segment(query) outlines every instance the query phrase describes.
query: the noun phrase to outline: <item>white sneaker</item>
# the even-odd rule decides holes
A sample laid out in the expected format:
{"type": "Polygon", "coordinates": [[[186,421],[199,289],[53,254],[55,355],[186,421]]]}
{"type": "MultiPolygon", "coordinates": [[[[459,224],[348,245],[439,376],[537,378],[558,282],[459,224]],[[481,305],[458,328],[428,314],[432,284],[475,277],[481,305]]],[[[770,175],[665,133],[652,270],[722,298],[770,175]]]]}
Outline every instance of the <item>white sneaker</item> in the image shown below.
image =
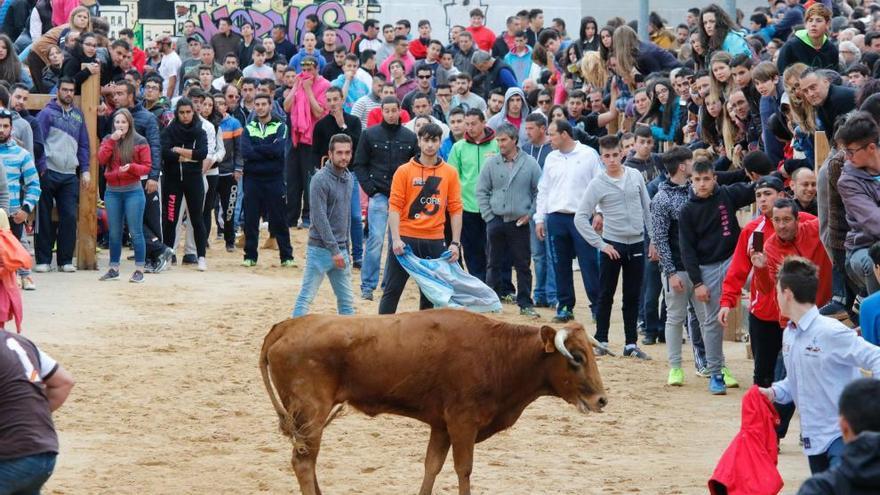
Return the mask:
{"type": "Polygon", "coordinates": [[[25,276],[21,278],[21,286],[23,290],[30,291],[36,290],[36,286],[31,276],[25,276]]]}
{"type": "Polygon", "coordinates": [[[73,273],[77,271],[77,269],[75,265],[71,264],[66,264],[61,267],[61,271],[67,273],[73,273]]]}
{"type": "Polygon", "coordinates": [[[45,273],[50,272],[51,268],[49,264],[38,264],[34,266],[33,271],[37,273],[45,273]]]}
{"type": "Polygon", "coordinates": [[[199,257],[197,262],[198,270],[203,272],[207,270],[207,266],[206,259],[205,257],[199,257]]]}

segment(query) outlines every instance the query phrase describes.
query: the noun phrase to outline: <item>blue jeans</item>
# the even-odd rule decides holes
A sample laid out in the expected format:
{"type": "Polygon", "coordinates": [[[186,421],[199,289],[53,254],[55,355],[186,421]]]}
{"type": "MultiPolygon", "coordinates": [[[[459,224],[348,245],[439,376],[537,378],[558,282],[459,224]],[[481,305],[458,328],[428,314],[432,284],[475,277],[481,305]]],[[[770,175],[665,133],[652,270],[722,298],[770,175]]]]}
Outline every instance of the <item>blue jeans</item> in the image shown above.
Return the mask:
{"type": "Polygon", "coordinates": [[[573,312],[576,302],[574,288],[572,262],[575,256],[578,260],[583,283],[590,302],[591,312],[595,318],[597,308],[599,289],[599,274],[598,251],[587,243],[577,230],[574,224],[574,214],[558,213],[552,213],[546,216],[547,235],[551,238],[551,256],[553,260],[557,286],[558,309],[564,308],[573,312]]]}
{"type": "Polygon", "coordinates": [[[880,283],[874,275],[873,268],[875,265],[868,254],[868,247],[860,248],[854,251],[848,251],[846,254],[846,266],[849,277],[863,296],[868,296],[880,290],[880,283]]]}
{"type": "Polygon", "coordinates": [[[306,263],[301,287],[292,316],[296,317],[308,314],[310,304],[314,299],[325,275],[329,278],[332,288],[337,299],[337,309],[339,315],[354,315],[354,299],[351,281],[351,259],[345,250],[340,251],[345,261],[345,269],[340,269],[335,266],[331,251],[325,248],[309,245],[306,250],[307,254],[306,263]]]}
{"type": "Polygon", "coordinates": [[[127,223],[135,256],[135,265],[143,268],[145,261],[145,241],[143,231],[143,214],[145,206],[145,193],[138,182],[133,189],[119,191],[108,188],[105,192],[104,200],[109,222],[109,232],[110,266],[118,269],[120,261],[122,246],[123,222],[127,223]]]}
{"type": "Polygon", "coordinates": [[[826,451],[820,454],[808,456],[808,460],[811,472],[814,475],[825,471],[840,464],[845,446],[841,436],[830,443],[826,451]]]}
{"type": "Polygon", "coordinates": [[[352,173],[351,175],[353,184],[351,207],[351,224],[350,233],[352,248],[352,257],[355,262],[362,262],[363,258],[363,248],[364,240],[360,201],[360,190],[356,175],[352,173]]]}
{"type": "Polygon", "coordinates": [[[531,245],[532,261],[534,265],[535,276],[534,291],[534,299],[536,304],[545,302],[555,304],[556,302],[556,281],[553,261],[551,255],[550,242],[549,235],[542,241],[538,239],[535,230],[535,223],[531,220],[531,245]]]}
{"type": "Polygon", "coordinates": [[[647,258],[648,253],[647,246],[644,253],[645,257],[644,279],[640,299],[640,321],[644,323],[645,327],[645,335],[657,337],[665,336],[665,329],[666,313],[665,302],[661,301],[662,282],[661,281],[661,272],[659,262],[651,261],[647,258]]]}
{"type": "Polygon", "coordinates": [[[372,293],[378,285],[383,247],[387,229],[388,209],[388,196],[378,193],[370,197],[367,216],[369,228],[361,272],[361,292],[366,293],[372,293]]]}
{"type": "Polygon", "coordinates": [[[0,494],[29,495],[39,495],[41,487],[51,476],[55,466],[57,453],[42,453],[29,456],[4,460],[0,460],[0,494]]]}

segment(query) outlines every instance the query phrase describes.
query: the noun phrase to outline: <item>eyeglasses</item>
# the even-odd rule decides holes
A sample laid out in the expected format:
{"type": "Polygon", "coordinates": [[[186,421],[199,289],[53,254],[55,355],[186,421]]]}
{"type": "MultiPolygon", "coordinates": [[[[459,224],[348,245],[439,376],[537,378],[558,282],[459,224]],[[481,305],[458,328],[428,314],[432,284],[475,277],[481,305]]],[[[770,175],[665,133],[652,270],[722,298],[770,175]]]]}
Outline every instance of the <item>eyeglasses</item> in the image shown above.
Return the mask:
{"type": "Polygon", "coordinates": [[[431,79],[432,76],[430,75],[418,75],[420,76],[416,76],[420,79],[431,79]]]}
{"type": "Polygon", "coordinates": [[[868,143],[864,145],[854,149],[844,148],[845,157],[848,158],[852,158],[855,154],[871,145],[872,143],[868,143]]]}
{"type": "Polygon", "coordinates": [[[552,100],[548,99],[539,99],[538,102],[539,105],[543,105],[550,104],[552,100]]]}

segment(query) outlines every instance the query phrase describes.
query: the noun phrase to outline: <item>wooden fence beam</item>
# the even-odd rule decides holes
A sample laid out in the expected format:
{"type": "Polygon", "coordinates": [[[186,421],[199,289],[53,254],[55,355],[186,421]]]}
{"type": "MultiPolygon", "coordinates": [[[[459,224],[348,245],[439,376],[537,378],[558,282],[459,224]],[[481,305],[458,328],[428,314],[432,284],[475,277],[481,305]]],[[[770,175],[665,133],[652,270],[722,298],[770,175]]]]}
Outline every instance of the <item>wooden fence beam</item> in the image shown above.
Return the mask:
{"type": "Polygon", "coordinates": [[[80,110],[84,113],[89,139],[89,172],[91,180],[87,183],[80,182],[79,209],[77,231],[77,268],[84,270],[97,270],[96,252],[97,222],[97,192],[100,172],[97,158],[99,145],[98,139],[97,114],[101,96],[100,73],[91,75],[82,85],[80,110]]]}
{"type": "Polygon", "coordinates": [[[817,174],[830,154],[830,145],[826,133],[823,131],[816,131],[814,135],[814,154],[815,164],[814,169],[817,174]]]}

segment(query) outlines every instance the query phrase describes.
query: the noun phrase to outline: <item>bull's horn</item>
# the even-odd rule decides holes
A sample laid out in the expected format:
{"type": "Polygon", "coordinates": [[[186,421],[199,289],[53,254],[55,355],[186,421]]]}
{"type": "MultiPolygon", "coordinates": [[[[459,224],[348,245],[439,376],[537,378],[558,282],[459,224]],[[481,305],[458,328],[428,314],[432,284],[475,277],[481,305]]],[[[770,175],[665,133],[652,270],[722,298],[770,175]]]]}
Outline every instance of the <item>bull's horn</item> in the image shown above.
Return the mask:
{"type": "Polygon", "coordinates": [[[574,362],[574,358],[570,352],[567,349],[564,344],[569,332],[568,329],[561,329],[556,332],[554,340],[555,347],[564,357],[570,361],[574,362]]]}
{"type": "Polygon", "coordinates": [[[604,351],[609,355],[615,357],[617,356],[613,352],[609,350],[607,346],[598,341],[595,337],[587,333],[587,338],[589,343],[594,347],[600,349],[604,351]]]}

